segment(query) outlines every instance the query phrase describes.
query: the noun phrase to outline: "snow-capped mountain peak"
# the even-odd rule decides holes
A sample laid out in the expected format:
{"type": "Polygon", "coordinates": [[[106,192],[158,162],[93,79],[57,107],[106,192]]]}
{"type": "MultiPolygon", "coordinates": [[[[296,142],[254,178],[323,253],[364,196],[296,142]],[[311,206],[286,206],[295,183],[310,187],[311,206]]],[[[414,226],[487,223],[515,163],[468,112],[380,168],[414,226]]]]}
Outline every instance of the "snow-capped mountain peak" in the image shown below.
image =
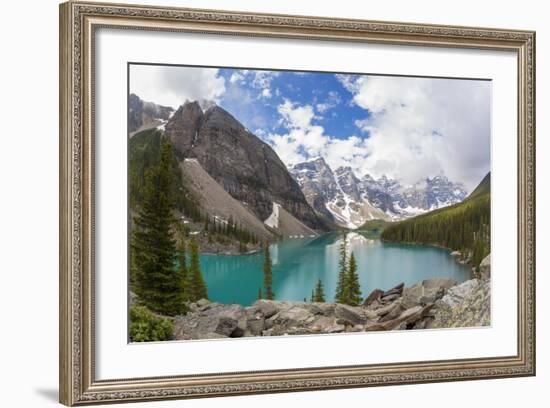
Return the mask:
{"type": "Polygon", "coordinates": [[[301,187],[308,202],[315,210],[338,223],[349,228],[357,228],[369,219],[401,219],[416,215],[431,210],[460,202],[468,195],[462,184],[452,182],[443,174],[425,178],[412,185],[402,186],[398,180],[383,175],[377,179],[366,173],[360,180],[349,166],[342,166],[333,171],[322,157],[318,157],[295,165],[289,169],[292,175],[301,187]]]}

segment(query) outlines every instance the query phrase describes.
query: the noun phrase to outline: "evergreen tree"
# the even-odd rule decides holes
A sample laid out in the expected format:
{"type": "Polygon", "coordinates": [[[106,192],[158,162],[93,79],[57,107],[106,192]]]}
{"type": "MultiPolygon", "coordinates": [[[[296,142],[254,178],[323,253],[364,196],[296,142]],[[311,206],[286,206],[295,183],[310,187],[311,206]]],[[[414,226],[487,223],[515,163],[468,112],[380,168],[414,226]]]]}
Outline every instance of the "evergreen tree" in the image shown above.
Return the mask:
{"type": "Polygon", "coordinates": [[[258,300],[263,298],[262,294],[262,290],[260,286],[258,289],[258,293],[257,298],[258,300]]]}
{"type": "Polygon", "coordinates": [[[183,312],[184,308],[179,272],[175,266],[176,251],[171,229],[174,221],[172,213],[175,203],[172,187],[174,182],[172,168],[172,164],[174,157],[171,145],[165,141],[162,146],[159,161],[146,172],[141,207],[135,219],[135,225],[132,236],[132,265],[134,269],[134,288],[141,301],[146,306],[151,310],[162,314],[173,315],[183,312]]]}
{"type": "Polygon", "coordinates": [[[349,261],[349,265],[348,270],[345,281],[344,290],[344,299],[343,303],[353,306],[358,306],[361,302],[361,293],[358,273],[357,272],[357,266],[354,254],[352,251],[349,261]]]}
{"type": "Polygon", "coordinates": [[[312,302],[326,302],[325,297],[324,288],[321,279],[318,279],[315,289],[312,292],[312,302]]]}
{"type": "Polygon", "coordinates": [[[264,289],[265,299],[272,300],[274,299],[274,294],[272,290],[272,265],[269,248],[266,244],[264,247],[264,262],[263,267],[264,285],[264,289]]]}
{"type": "Polygon", "coordinates": [[[181,284],[181,289],[183,294],[183,298],[185,301],[189,300],[189,277],[187,265],[186,254],[186,247],[185,242],[182,238],[178,247],[178,263],[179,277],[181,284]]]}
{"type": "Polygon", "coordinates": [[[338,277],[335,298],[336,303],[345,303],[344,290],[345,283],[347,274],[347,248],[346,235],[344,234],[343,240],[340,246],[339,255],[340,255],[338,277]]]}
{"type": "Polygon", "coordinates": [[[198,243],[194,237],[190,242],[190,257],[191,255],[190,265],[188,273],[189,277],[188,281],[189,295],[189,301],[197,301],[201,299],[208,299],[207,288],[201,272],[199,258],[199,252],[198,243]]]}

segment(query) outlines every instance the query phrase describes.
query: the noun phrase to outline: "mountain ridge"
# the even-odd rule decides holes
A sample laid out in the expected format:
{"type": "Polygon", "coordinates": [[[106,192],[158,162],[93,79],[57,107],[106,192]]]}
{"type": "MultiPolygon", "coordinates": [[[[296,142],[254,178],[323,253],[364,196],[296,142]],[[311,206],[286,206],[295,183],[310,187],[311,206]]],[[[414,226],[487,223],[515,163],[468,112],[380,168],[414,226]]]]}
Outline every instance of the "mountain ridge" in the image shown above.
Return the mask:
{"type": "Polygon", "coordinates": [[[196,158],[203,168],[233,197],[239,201],[247,203],[250,209],[262,220],[267,219],[272,212],[273,201],[279,203],[292,215],[307,226],[315,230],[327,230],[326,226],[309,205],[299,185],[289,173],[285,165],[270,146],[249,131],[227,111],[215,104],[204,111],[196,101],[188,101],[177,109],[164,127],[165,133],[179,153],[188,158],[196,158]]]}
{"type": "Polygon", "coordinates": [[[350,166],[342,166],[333,171],[321,156],[292,166],[288,169],[300,186],[310,205],[318,212],[330,217],[340,225],[352,228],[358,228],[368,220],[377,219],[388,221],[402,219],[417,215],[424,212],[454,204],[460,202],[466,198],[466,191],[460,183],[450,182],[443,174],[432,178],[428,177],[414,185],[404,187],[396,180],[383,175],[378,180],[366,173],[362,178],[357,177],[350,166]]]}

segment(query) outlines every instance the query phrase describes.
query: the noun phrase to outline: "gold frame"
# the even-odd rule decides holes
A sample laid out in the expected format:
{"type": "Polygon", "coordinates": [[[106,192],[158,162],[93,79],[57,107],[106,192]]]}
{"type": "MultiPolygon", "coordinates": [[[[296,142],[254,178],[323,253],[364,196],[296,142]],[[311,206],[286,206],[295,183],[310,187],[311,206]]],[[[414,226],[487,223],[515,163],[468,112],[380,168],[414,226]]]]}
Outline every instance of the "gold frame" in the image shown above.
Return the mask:
{"type": "Polygon", "coordinates": [[[523,376],[535,375],[535,32],[526,31],[296,16],[113,4],[69,2],[60,5],[60,303],[60,402],[69,405],[294,391],[523,376]],[[94,248],[93,199],[94,195],[93,60],[94,34],[96,28],[107,27],[236,35],[368,42],[514,51],[517,55],[518,71],[518,299],[518,349],[516,355],[487,358],[269,371],[241,373],[105,380],[99,381],[94,378],[94,248]]]}

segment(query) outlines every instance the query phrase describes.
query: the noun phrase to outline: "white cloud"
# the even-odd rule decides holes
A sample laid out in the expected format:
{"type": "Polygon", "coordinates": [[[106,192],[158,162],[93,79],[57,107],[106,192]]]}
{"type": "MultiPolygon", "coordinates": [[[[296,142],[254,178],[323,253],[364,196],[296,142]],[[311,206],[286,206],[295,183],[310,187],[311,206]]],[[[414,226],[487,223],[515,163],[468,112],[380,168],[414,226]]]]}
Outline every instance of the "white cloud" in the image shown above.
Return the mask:
{"type": "Polygon", "coordinates": [[[326,112],[331,109],[335,108],[341,101],[341,98],[337,91],[330,91],[326,100],[322,103],[318,103],[316,106],[317,111],[322,114],[326,112]]]}
{"type": "Polygon", "coordinates": [[[237,71],[231,74],[230,81],[231,83],[240,82],[244,80],[244,76],[241,72],[237,71]]]}
{"type": "Polygon", "coordinates": [[[325,158],[330,166],[335,169],[341,166],[350,166],[358,171],[363,158],[367,153],[363,139],[356,136],[352,136],[346,139],[338,139],[325,134],[325,129],[321,126],[314,124],[314,120],[319,119],[314,113],[313,107],[309,105],[301,106],[286,99],[283,104],[278,105],[278,111],[281,116],[281,123],[289,132],[285,134],[269,134],[267,139],[284,162],[288,165],[296,164],[311,157],[321,156],[325,158]]]}
{"type": "Polygon", "coordinates": [[[285,99],[284,103],[278,106],[278,111],[281,116],[281,121],[284,125],[290,129],[303,129],[311,126],[311,122],[315,116],[312,106],[309,105],[299,106],[287,99],[285,99]]]}
{"type": "Polygon", "coordinates": [[[225,91],[225,79],[218,75],[220,70],[212,68],[204,68],[169,66],[130,65],[130,92],[134,93],[144,100],[176,108],[187,100],[206,100],[218,102],[225,91]]]}
{"type": "Polygon", "coordinates": [[[261,93],[260,96],[268,99],[272,97],[272,96],[271,92],[269,88],[264,88],[261,93]]]}
{"type": "Polygon", "coordinates": [[[352,93],[353,103],[369,112],[366,118],[355,121],[356,126],[369,137],[365,141],[365,146],[369,152],[362,165],[362,172],[370,172],[376,175],[386,174],[399,178],[405,183],[414,182],[423,177],[436,175],[442,172],[455,181],[461,181],[471,190],[490,169],[490,123],[491,119],[490,94],[491,86],[489,81],[482,81],[394,77],[354,76],[339,76],[338,78],[344,87],[352,93]]]}
{"type": "Polygon", "coordinates": [[[252,71],[252,83],[251,83],[254,88],[261,89],[269,88],[273,80],[280,75],[280,72],[274,71],[252,71]]]}
{"type": "MultiPolygon", "coordinates": [[[[365,110],[365,117],[354,121],[360,134],[337,138],[325,133],[325,129],[314,122],[318,119],[312,105],[300,105],[287,100],[278,106],[280,122],[288,131],[284,134],[269,134],[267,139],[288,166],[315,156],[322,156],[333,169],[342,166],[349,166],[360,176],[368,174],[378,177],[384,174],[399,179],[404,183],[414,183],[424,178],[444,173],[452,180],[463,182],[468,189],[473,189],[490,168],[490,93],[491,87],[490,82],[482,81],[389,77],[338,76],[339,81],[352,95],[352,103],[365,110]]],[[[316,106],[317,113],[323,110],[316,106]]]]}

